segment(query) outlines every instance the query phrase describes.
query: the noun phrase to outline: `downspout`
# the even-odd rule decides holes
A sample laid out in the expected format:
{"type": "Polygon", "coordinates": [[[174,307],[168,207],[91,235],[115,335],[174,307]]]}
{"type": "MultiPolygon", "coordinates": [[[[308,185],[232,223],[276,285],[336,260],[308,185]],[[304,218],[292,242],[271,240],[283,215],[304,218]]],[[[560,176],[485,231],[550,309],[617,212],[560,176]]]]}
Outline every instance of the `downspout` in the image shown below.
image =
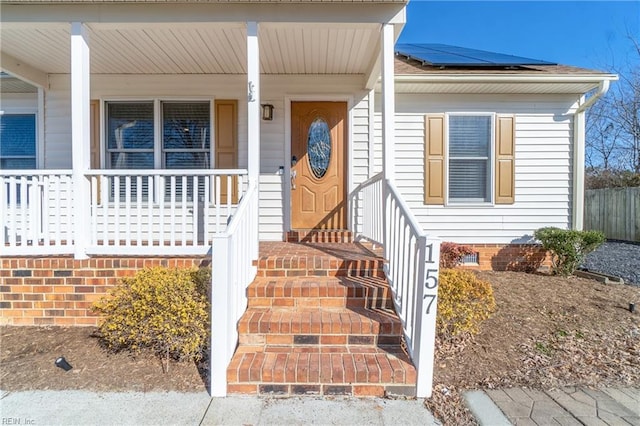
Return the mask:
{"type": "Polygon", "coordinates": [[[572,223],[571,228],[575,230],[583,230],[584,200],[585,154],[586,137],[585,132],[585,113],[587,109],[608,92],[610,84],[610,80],[601,80],[597,91],[585,103],[583,95],[580,100],[581,104],[574,113],[574,121],[573,125],[574,135],[573,141],[574,145],[573,155],[574,159],[573,164],[573,196],[572,223]]]}

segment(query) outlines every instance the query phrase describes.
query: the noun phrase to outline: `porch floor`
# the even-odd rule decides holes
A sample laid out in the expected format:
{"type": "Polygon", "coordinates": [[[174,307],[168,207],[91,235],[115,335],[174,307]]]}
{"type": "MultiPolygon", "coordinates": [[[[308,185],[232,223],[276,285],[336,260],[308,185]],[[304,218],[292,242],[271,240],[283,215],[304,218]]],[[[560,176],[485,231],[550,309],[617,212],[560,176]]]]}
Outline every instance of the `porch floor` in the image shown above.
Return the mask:
{"type": "Polygon", "coordinates": [[[378,249],[351,241],[350,236],[344,236],[345,242],[261,242],[257,277],[247,290],[248,308],[238,324],[240,344],[227,370],[228,392],[271,395],[329,395],[382,396],[386,394],[414,395],[415,391],[416,371],[403,348],[402,326],[393,308],[391,293],[382,269],[383,262],[378,249]]]}

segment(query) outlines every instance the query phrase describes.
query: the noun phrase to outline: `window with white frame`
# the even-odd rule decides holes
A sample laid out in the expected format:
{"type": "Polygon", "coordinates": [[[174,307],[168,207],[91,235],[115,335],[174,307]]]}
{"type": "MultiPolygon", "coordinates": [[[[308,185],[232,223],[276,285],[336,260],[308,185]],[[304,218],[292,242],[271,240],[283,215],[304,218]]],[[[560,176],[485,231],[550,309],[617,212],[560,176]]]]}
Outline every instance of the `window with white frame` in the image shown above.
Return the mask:
{"type": "Polygon", "coordinates": [[[106,133],[107,167],[117,169],[205,169],[211,167],[210,102],[170,101],[157,103],[152,101],[139,102],[123,101],[110,102],[106,102],[106,133]],[[157,127],[160,131],[156,132],[157,127]]]}
{"type": "Polygon", "coordinates": [[[493,116],[488,114],[483,115],[455,114],[449,114],[448,119],[448,199],[449,203],[490,203],[492,199],[492,166],[493,116]]]}
{"type": "Polygon", "coordinates": [[[36,134],[36,113],[2,113],[0,116],[0,169],[37,169],[36,153],[37,151],[36,134]]]}

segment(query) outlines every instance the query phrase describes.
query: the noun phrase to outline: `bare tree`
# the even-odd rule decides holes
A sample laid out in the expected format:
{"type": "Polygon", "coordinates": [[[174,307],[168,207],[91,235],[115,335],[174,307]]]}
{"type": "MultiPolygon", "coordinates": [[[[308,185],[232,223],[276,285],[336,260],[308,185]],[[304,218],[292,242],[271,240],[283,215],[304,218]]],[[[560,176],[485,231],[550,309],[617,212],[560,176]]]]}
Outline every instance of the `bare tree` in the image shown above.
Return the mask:
{"type": "Polygon", "coordinates": [[[634,49],[633,55],[620,66],[611,67],[619,75],[620,79],[603,99],[594,105],[587,115],[587,166],[596,169],[619,169],[640,173],[640,42],[633,37],[629,36],[629,40],[633,43],[634,49]]]}
{"type": "Polygon", "coordinates": [[[602,100],[592,106],[587,112],[586,133],[586,166],[590,169],[594,170],[601,169],[607,170],[620,168],[621,163],[620,158],[622,155],[620,136],[621,129],[615,126],[610,117],[608,101],[602,100]]]}

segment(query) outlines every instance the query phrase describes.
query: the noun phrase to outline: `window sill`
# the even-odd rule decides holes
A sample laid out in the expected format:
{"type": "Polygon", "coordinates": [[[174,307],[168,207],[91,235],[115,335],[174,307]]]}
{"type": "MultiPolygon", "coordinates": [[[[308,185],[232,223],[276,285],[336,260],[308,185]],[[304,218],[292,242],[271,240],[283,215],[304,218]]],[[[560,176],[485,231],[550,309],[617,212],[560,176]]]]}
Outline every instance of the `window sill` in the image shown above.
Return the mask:
{"type": "Polygon", "coordinates": [[[494,203],[486,202],[449,202],[444,206],[447,207],[452,207],[459,208],[457,207],[466,208],[488,208],[493,207],[496,205],[494,203]]]}

